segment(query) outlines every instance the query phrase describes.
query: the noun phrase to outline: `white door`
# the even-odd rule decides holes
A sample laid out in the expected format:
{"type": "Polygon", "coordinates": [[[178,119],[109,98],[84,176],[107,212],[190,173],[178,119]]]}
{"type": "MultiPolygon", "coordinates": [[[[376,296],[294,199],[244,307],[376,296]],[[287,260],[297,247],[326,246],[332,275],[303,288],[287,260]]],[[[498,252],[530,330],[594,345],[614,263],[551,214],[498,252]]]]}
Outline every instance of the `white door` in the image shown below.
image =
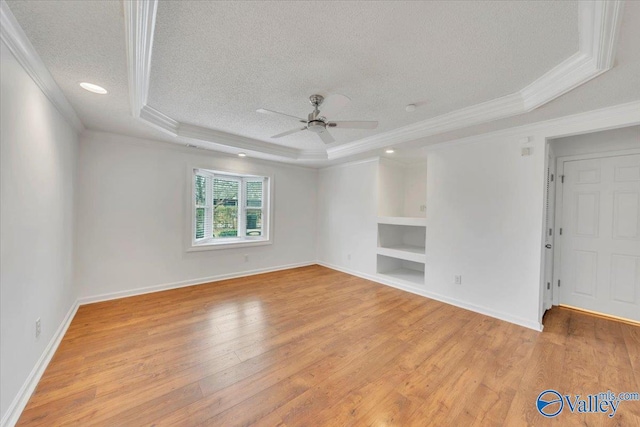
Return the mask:
{"type": "Polygon", "coordinates": [[[560,270],[560,303],[602,313],[640,321],[640,154],[634,154],[564,162],[564,176],[562,206],[560,270]]]}

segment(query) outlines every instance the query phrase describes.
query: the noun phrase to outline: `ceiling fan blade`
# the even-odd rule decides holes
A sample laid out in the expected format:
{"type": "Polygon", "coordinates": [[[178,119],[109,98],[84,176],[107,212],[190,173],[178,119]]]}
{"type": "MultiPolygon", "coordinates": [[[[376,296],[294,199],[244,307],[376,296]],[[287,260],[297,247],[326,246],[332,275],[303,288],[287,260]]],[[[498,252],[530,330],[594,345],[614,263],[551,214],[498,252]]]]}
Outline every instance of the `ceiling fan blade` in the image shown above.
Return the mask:
{"type": "Polygon", "coordinates": [[[378,121],[338,121],[336,122],[331,122],[327,124],[330,127],[334,127],[348,129],[375,129],[378,125],[378,121]]]}
{"type": "Polygon", "coordinates": [[[325,117],[329,117],[333,115],[348,105],[352,101],[347,96],[339,94],[333,94],[326,97],[320,106],[320,115],[325,117]]]}
{"type": "Polygon", "coordinates": [[[270,138],[279,138],[285,136],[302,131],[308,129],[305,127],[301,128],[299,128],[287,131],[273,136],[270,138]]]}
{"type": "Polygon", "coordinates": [[[271,110],[260,108],[262,109],[257,109],[256,112],[264,114],[277,115],[284,116],[295,119],[301,122],[306,123],[306,120],[303,119],[298,117],[283,113],[271,110]]]}
{"type": "Polygon", "coordinates": [[[335,140],[330,133],[326,130],[325,131],[318,134],[318,135],[322,140],[325,144],[329,144],[335,142],[335,140]]]}

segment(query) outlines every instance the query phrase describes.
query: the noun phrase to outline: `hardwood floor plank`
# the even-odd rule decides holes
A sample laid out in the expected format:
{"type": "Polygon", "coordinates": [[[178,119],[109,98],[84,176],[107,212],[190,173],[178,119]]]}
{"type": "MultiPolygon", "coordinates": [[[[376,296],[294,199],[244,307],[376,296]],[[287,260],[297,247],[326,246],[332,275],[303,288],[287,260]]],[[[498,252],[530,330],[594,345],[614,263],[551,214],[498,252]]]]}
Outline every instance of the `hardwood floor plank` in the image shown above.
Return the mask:
{"type": "Polygon", "coordinates": [[[444,425],[502,426],[539,425],[640,425],[640,402],[622,402],[614,419],[599,414],[574,414],[566,410],[556,419],[543,418],[534,407],[538,393],[549,388],[572,394],[640,391],[640,328],[562,308],[554,308],[545,315],[545,330],[541,333],[319,266],[310,266],[81,306],[18,422],[22,426],[78,425],[87,426],[195,425],[322,426],[396,425],[407,426],[444,425]]]}
{"type": "Polygon", "coordinates": [[[633,326],[624,324],[620,326],[627,350],[627,354],[631,365],[633,374],[634,374],[636,383],[640,384],[640,328],[633,326]]]}
{"type": "Polygon", "coordinates": [[[317,381],[316,385],[306,392],[287,402],[279,410],[281,419],[290,427],[312,424],[317,418],[315,413],[323,408],[336,403],[353,390],[361,386],[372,378],[378,375],[381,369],[390,364],[393,359],[408,349],[410,345],[401,340],[394,338],[380,342],[377,346],[361,354],[357,363],[344,363],[328,365],[323,371],[315,373],[304,372],[302,376],[312,381],[317,381]]]}

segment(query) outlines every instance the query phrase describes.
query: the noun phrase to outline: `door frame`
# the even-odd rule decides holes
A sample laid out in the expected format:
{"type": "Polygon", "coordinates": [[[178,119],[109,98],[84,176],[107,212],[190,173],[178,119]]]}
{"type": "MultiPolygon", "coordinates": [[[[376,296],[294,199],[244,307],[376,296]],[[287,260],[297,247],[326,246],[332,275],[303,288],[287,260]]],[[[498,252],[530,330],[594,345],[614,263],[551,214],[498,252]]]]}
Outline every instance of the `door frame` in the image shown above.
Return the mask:
{"type": "Polygon", "coordinates": [[[545,216],[544,235],[542,243],[543,247],[542,260],[544,265],[542,273],[543,277],[542,296],[542,310],[543,314],[554,306],[554,292],[553,281],[554,273],[553,268],[555,248],[555,233],[552,232],[555,228],[556,213],[555,206],[555,187],[558,177],[556,173],[556,157],[554,153],[553,144],[547,141],[546,159],[547,163],[546,169],[548,182],[545,191],[545,216]],[[550,277],[547,277],[548,267],[547,263],[551,264],[550,277]],[[549,292],[551,296],[548,307],[547,305],[549,292]],[[552,245],[548,250],[546,247],[547,243],[552,245]],[[552,234],[547,233],[551,227],[552,234]],[[549,257],[546,255],[551,251],[549,257]]]}
{"type": "Polygon", "coordinates": [[[554,286],[553,299],[553,305],[556,306],[560,304],[559,297],[558,281],[561,276],[561,253],[562,237],[559,232],[562,227],[563,216],[562,215],[563,193],[562,177],[564,173],[564,162],[594,159],[640,154],[640,149],[633,148],[627,149],[575,155],[556,157],[555,204],[554,240],[553,249],[553,269],[552,286],[554,286]]]}

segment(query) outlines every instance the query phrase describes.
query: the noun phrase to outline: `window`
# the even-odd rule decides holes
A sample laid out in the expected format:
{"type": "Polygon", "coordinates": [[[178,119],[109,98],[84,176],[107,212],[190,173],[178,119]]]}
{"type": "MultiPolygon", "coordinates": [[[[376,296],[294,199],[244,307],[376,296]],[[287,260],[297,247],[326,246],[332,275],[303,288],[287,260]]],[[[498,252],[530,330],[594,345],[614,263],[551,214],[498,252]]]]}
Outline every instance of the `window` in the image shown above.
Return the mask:
{"type": "Polygon", "coordinates": [[[193,210],[192,247],[221,247],[222,245],[237,246],[249,244],[269,243],[268,215],[269,199],[269,177],[250,175],[243,175],[200,169],[193,169],[193,210]]]}

